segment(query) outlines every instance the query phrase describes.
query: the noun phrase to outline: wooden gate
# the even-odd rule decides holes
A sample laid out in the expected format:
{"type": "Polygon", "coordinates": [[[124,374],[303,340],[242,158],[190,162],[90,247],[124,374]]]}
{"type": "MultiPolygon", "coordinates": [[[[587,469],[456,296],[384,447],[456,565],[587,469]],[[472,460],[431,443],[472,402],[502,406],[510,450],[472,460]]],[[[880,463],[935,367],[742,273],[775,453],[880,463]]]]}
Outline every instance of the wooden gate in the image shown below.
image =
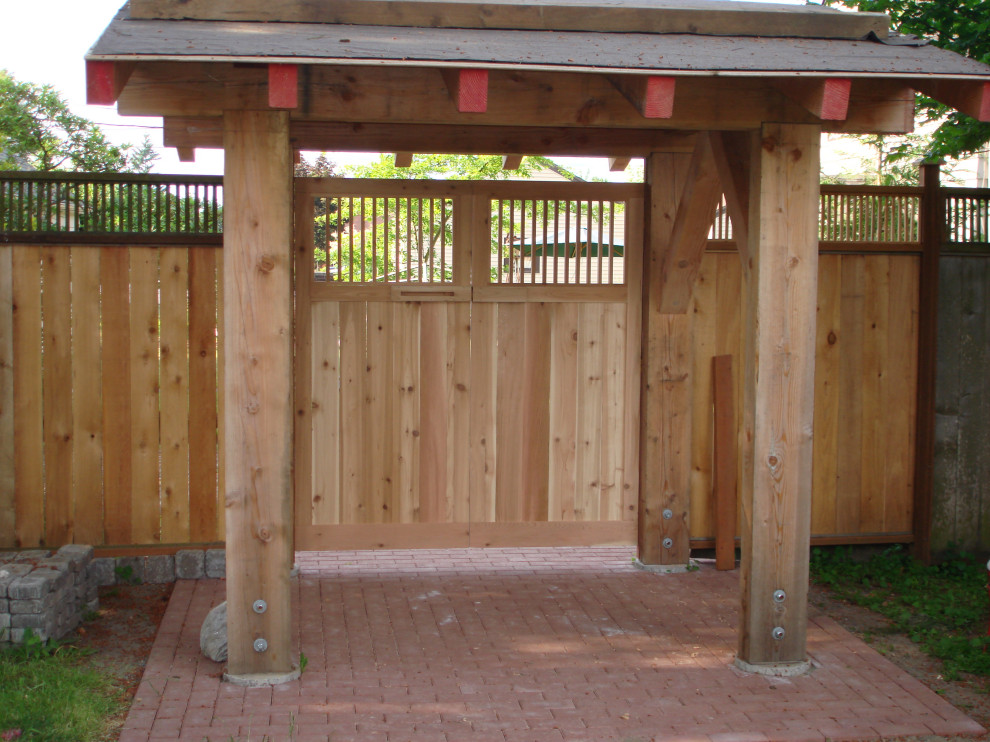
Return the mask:
{"type": "Polygon", "coordinates": [[[296,549],[325,549],[634,543],[638,493],[639,373],[643,186],[581,183],[386,181],[332,179],[296,180],[296,549]]]}

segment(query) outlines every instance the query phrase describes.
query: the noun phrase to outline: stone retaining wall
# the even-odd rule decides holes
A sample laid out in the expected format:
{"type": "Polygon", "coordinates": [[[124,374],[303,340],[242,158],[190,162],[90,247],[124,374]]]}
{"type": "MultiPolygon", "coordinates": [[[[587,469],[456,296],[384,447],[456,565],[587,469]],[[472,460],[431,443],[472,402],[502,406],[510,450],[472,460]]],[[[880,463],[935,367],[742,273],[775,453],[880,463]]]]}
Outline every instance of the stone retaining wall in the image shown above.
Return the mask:
{"type": "Polygon", "coordinates": [[[93,558],[93,546],[67,545],[57,551],[35,550],[16,552],[0,552],[0,646],[23,643],[26,629],[30,629],[40,640],[60,639],[81,623],[87,612],[99,610],[98,587],[118,584],[167,583],[180,579],[225,578],[225,553],[223,549],[198,550],[180,550],[175,555],[93,558]]]}

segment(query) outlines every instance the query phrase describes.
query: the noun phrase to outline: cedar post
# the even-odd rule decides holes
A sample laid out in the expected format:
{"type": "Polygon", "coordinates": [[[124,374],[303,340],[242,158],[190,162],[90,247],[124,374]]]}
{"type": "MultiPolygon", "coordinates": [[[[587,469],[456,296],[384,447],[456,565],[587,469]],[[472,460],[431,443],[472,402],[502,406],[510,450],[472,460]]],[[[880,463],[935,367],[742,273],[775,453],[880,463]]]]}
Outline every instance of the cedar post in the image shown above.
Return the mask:
{"type": "Polygon", "coordinates": [[[747,288],[743,429],[740,444],[742,460],[742,611],[737,665],[744,669],[769,674],[792,674],[806,669],[806,632],[812,474],[812,446],[817,288],[820,128],[812,125],[765,124],[751,158],[749,258],[743,267],[747,288]]]}
{"type": "Polygon", "coordinates": [[[931,560],[931,535],[934,487],[935,417],[939,284],[940,259],[945,226],[945,211],[939,183],[940,163],[922,164],[920,175],[923,191],[919,225],[922,251],[919,284],[919,307],[916,436],[913,503],[913,550],[915,557],[926,563],[931,560]]]}
{"type": "Polygon", "coordinates": [[[298,675],[291,658],[290,570],[292,563],[291,477],[292,461],[292,197],[292,160],[286,111],[227,111],[224,118],[225,178],[223,277],[225,344],[224,421],[227,597],[228,609],[228,680],[239,684],[278,683],[298,675]]]}
{"type": "Polygon", "coordinates": [[[691,314],[661,314],[659,304],[664,254],[671,246],[675,219],[691,161],[691,154],[653,153],[646,160],[647,200],[643,269],[640,422],[640,466],[638,520],[638,557],[641,564],[647,566],[687,566],[690,554],[688,520],[691,461],[692,358],[691,314]]]}

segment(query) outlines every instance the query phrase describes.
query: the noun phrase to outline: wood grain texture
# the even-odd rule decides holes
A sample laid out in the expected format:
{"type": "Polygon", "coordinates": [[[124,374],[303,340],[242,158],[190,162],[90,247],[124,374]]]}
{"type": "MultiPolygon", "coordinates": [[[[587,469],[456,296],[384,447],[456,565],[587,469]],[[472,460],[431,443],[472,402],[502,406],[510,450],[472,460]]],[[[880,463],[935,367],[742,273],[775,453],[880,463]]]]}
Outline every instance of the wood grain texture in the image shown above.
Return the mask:
{"type": "Polygon", "coordinates": [[[88,247],[70,248],[72,267],[71,317],[72,335],[71,350],[73,362],[72,375],[72,449],[74,536],[77,543],[100,545],[104,543],[103,461],[103,423],[101,390],[102,382],[100,335],[101,321],[100,292],[100,252],[88,247]]]}
{"type": "Polygon", "coordinates": [[[579,308],[578,318],[576,415],[577,419],[575,467],[576,477],[575,504],[575,519],[581,521],[596,521],[600,519],[601,494],[601,452],[603,413],[603,315],[599,308],[592,305],[583,304],[579,308]]]}
{"type": "Polygon", "coordinates": [[[752,161],[750,264],[747,271],[748,296],[745,370],[742,501],[744,515],[742,613],[738,658],[748,663],[788,663],[805,661],[808,570],[811,509],[816,300],[817,290],[817,231],[820,130],[816,126],[763,125],[759,153],[752,161]],[[786,595],[784,602],[775,602],[771,595],[780,588],[786,595]],[[773,627],[784,627],[784,636],[776,640],[771,634],[773,627]]]}
{"type": "Polygon", "coordinates": [[[452,513],[451,504],[448,500],[447,475],[448,372],[447,367],[447,305],[430,303],[422,305],[420,312],[420,424],[419,519],[423,522],[450,522],[452,513]]]}
{"type": "Polygon", "coordinates": [[[12,250],[12,284],[13,310],[12,314],[14,411],[14,436],[15,520],[14,545],[20,548],[33,548],[44,542],[44,482],[43,451],[44,447],[42,406],[37,403],[42,397],[42,348],[41,265],[39,251],[33,247],[14,246],[12,250]]]}
{"type": "MultiPolygon", "coordinates": [[[[838,447],[843,436],[839,427],[840,409],[844,403],[840,391],[840,360],[842,352],[847,348],[845,333],[841,323],[843,302],[842,297],[841,264],[845,256],[823,255],[819,257],[819,279],[818,310],[816,326],[815,423],[812,512],[812,534],[838,533],[837,515],[838,501],[838,447]]],[[[850,353],[855,351],[850,342],[850,353]]]]}
{"type": "Polygon", "coordinates": [[[549,520],[575,520],[576,499],[577,407],[576,402],[578,394],[578,322],[580,305],[575,304],[560,304],[551,316],[550,371],[550,423],[549,520]]]}
{"type": "Polygon", "coordinates": [[[14,390],[14,337],[13,248],[9,245],[1,245],[0,250],[0,548],[11,548],[15,547],[16,509],[14,390]]]}
{"type": "Polygon", "coordinates": [[[309,473],[311,485],[306,494],[312,500],[298,501],[296,507],[304,510],[297,519],[300,524],[316,525],[340,523],[341,511],[341,497],[340,480],[341,473],[340,356],[340,308],[336,302],[319,302],[311,305],[310,328],[299,327],[300,331],[308,330],[311,336],[310,353],[310,373],[311,393],[307,395],[309,401],[311,426],[307,444],[310,449],[311,464],[309,473]]]}
{"type": "Polygon", "coordinates": [[[287,673],[292,667],[289,572],[292,562],[291,478],[292,458],[292,283],[291,153],[288,136],[288,115],[280,112],[232,112],[225,115],[224,312],[225,391],[224,424],[228,626],[229,651],[228,672],[239,675],[267,672],[287,673]],[[258,598],[266,599],[268,611],[257,615],[250,606],[258,598]],[[251,643],[262,635],[269,645],[265,653],[255,652],[251,643]]]}
{"type": "Polygon", "coordinates": [[[737,430],[732,360],[732,356],[724,355],[712,357],[712,378],[714,414],[713,456],[714,462],[712,479],[715,504],[716,566],[717,570],[730,570],[735,568],[735,541],[737,514],[737,430]]]}

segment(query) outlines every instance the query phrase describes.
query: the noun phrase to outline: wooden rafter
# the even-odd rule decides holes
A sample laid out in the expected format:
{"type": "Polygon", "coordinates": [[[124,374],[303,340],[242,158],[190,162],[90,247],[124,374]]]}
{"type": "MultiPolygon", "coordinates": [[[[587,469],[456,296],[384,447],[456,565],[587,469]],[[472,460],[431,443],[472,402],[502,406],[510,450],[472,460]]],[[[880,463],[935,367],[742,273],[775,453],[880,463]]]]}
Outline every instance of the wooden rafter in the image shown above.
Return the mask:
{"type": "Polygon", "coordinates": [[[403,151],[401,152],[396,152],[394,156],[394,166],[397,168],[409,168],[412,164],[414,153],[412,152],[403,151]]]}
{"type": "Polygon", "coordinates": [[[118,99],[135,67],[134,63],[103,61],[86,61],[87,105],[113,105],[118,99]]]}
{"type": "Polygon", "coordinates": [[[990,82],[980,81],[971,82],[958,80],[934,80],[918,82],[918,89],[926,95],[934,99],[983,122],[990,122],[990,82]]]}
{"type": "Polygon", "coordinates": [[[609,81],[636,109],[644,118],[655,119],[669,119],[673,116],[676,78],[667,76],[655,76],[610,75],[609,81]]]}
{"type": "Polygon", "coordinates": [[[833,78],[815,79],[798,78],[777,81],[776,85],[786,96],[807,110],[818,119],[830,121],[841,121],[847,119],[852,82],[850,78],[833,78]]]}
{"type": "Polygon", "coordinates": [[[294,109],[298,107],[299,100],[298,65],[292,64],[277,64],[273,63],[268,65],[268,104],[271,108],[282,109],[294,109]]]}
{"type": "Polygon", "coordinates": [[[706,245],[708,235],[721,195],[721,184],[715,167],[710,134],[704,133],[698,137],[686,176],[684,188],[674,219],[670,244],[664,253],[660,268],[659,294],[654,300],[658,302],[658,310],[662,313],[683,314],[687,311],[706,245]]]}
{"type": "Polygon", "coordinates": [[[488,106],[488,91],[489,75],[488,70],[473,68],[455,70],[446,69],[441,72],[450,97],[457,107],[457,111],[461,113],[484,113],[488,106]]]}
{"type": "Polygon", "coordinates": [[[521,166],[524,155],[512,154],[514,155],[502,155],[502,170],[518,170],[521,166]]]}
{"type": "Polygon", "coordinates": [[[626,156],[622,157],[609,157],[609,168],[611,172],[622,172],[627,169],[631,161],[631,157],[626,156]]]}

